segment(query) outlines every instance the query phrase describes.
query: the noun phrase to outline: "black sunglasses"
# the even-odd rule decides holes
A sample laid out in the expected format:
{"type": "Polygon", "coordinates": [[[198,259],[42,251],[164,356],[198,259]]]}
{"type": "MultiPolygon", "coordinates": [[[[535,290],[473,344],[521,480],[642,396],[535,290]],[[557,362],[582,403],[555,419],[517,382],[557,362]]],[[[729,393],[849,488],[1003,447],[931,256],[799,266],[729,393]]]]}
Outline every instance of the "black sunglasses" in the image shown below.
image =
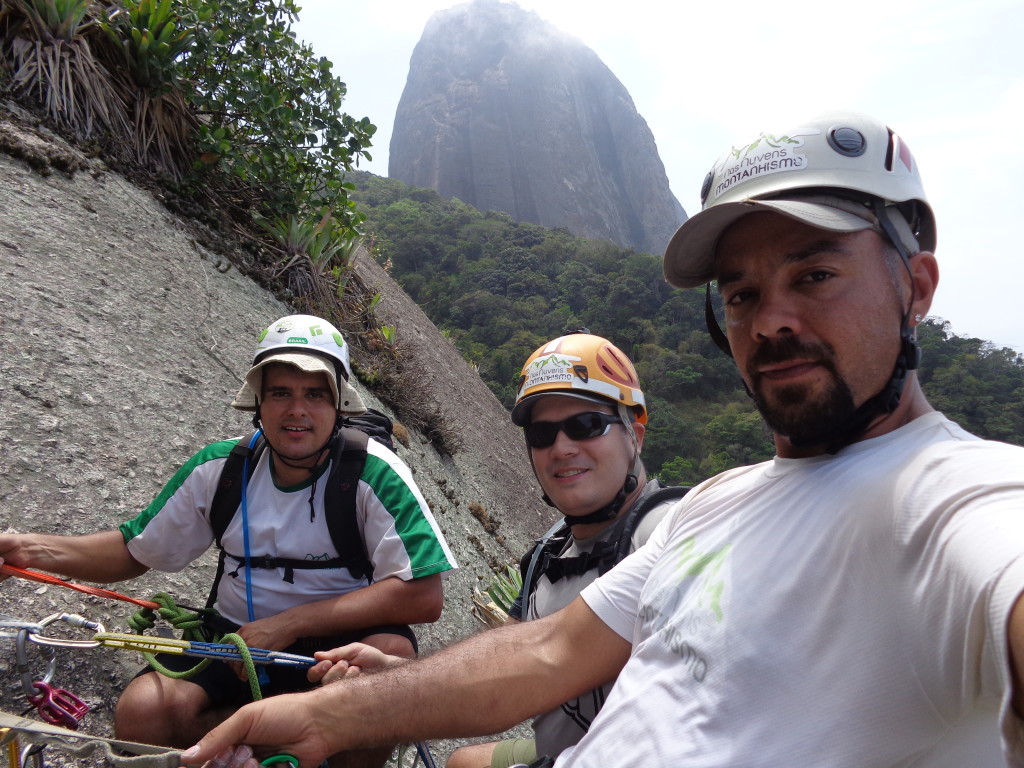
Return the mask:
{"type": "Polygon", "coordinates": [[[553,445],[559,432],[563,431],[573,441],[587,440],[607,434],[612,424],[623,423],[620,417],[600,412],[584,412],[567,418],[559,422],[545,421],[532,422],[524,427],[524,433],[527,444],[532,448],[545,448],[553,445]]]}

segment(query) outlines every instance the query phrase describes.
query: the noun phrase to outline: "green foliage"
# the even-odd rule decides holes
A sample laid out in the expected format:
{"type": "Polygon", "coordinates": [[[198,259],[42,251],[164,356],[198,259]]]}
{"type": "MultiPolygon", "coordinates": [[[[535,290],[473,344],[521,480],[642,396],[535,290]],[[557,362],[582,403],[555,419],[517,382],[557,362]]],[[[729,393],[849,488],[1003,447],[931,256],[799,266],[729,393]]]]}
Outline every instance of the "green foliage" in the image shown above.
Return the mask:
{"type": "Polygon", "coordinates": [[[279,216],[330,207],[340,225],[355,228],[362,218],[348,199],[349,186],[342,178],[362,157],[371,158],[367,150],[375,128],[367,118],[355,119],[341,111],[346,85],[333,75],[331,61],[315,57],[310,46],[298,42],[290,26],[299,10],[292,0],[177,0],[183,15],[196,30],[194,44],[181,62],[180,76],[192,85],[186,97],[203,119],[196,141],[204,164],[232,174],[243,190],[259,191],[257,196],[271,213],[279,216]]]}
{"type": "Polygon", "coordinates": [[[325,208],[319,219],[309,219],[297,214],[290,214],[280,218],[268,219],[259,214],[254,214],[254,219],[278,244],[285,253],[285,261],[280,267],[278,274],[282,274],[299,263],[304,263],[313,274],[319,277],[338,276],[333,270],[348,270],[361,239],[335,219],[330,208],[325,208]]]}
{"type": "Polygon", "coordinates": [[[99,22],[100,27],[106,32],[115,47],[121,50],[131,78],[136,85],[151,93],[166,91],[177,83],[177,61],[181,55],[190,49],[195,39],[195,28],[182,26],[181,19],[172,7],[172,0],[141,0],[136,4],[130,3],[123,7],[115,6],[104,13],[99,22]]]}
{"type": "MultiPolygon", "coordinates": [[[[521,365],[538,345],[567,330],[583,327],[614,340],[635,361],[652,416],[644,440],[644,460],[649,472],[669,482],[692,484],[725,469],[770,458],[775,453],[771,437],[741,385],[734,363],[715,348],[704,325],[704,290],[674,291],[664,281],[659,257],[573,236],[568,231],[513,222],[506,213],[480,213],[457,199],[445,200],[430,190],[416,190],[389,179],[356,172],[356,198],[367,214],[366,225],[378,243],[378,258],[391,260],[393,275],[479,372],[498,400],[511,408],[521,365]]],[[[1010,350],[997,350],[979,340],[958,338],[941,322],[927,321],[918,328],[925,359],[920,376],[931,402],[977,435],[1018,443],[1024,442],[1024,360],[1010,350]]]]}
{"type": "Polygon", "coordinates": [[[335,218],[330,208],[325,208],[311,219],[296,213],[269,219],[257,213],[252,214],[254,221],[275,241],[283,255],[273,278],[284,277],[289,290],[298,295],[314,301],[321,307],[330,307],[336,298],[341,299],[352,270],[352,262],[362,238],[335,218]]]}
{"type": "Polygon", "coordinates": [[[504,572],[498,572],[491,584],[486,590],[489,597],[504,611],[508,613],[514,601],[522,589],[522,578],[518,569],[511,565],[506,565],[504,572]]]}
{"type": "Polygon", "coordinates": [[[356,236],[362,216],[347,197],[352,188],[343,177],[367,153],[375,128],[366,117],[357,120],[341,111],[346,85],[333,75],[331,63],[297,41],[291,27],[299,8],[290,0],[6,0],[0,13],[0,65],[11,73],[9,90],[39,100],[54,121],[86,138],[105,135],[118,141],[130,139],[136,161],[181,180],[194,170],[203,174],[184,188],[200,190],[243,222],[254,209],[274,218],[295,214],[308,218],[327,205],[339,227],[356,236]]]}
{"type": "Polygon", "coordinates": [[[91,0],[5,0],[0,13],[0,69],[6,69],[11,77],[5,87],[18,96],[31,98],[41,104],[52,121],[86,140],[107,132],[122,137],[128,133],[123,103],[108,73],[93,50],[94,23],[89,13],[92,6],[91,0]]]}
{"type": "Polygon", "coordinates": [[[918,336],[925,359],[919,376],[933,406],[975,434],[1015,444],[1024,444],[1024,356],[1008,348],[997,348],[990,343],[975,338],[959,337],[951,332],[949,323],[928,318],[918,328],[918,336]]]}
{"type": "Polygon", "coordinates": [[[393,325],[382,325],[379,330],[386,344],[393,347],[397,342],[397,328],[393,325]]]}
{"type": "Polygon", "coordinates": [[[676,456],[664,463],[655,475],[668,485],[693,485],[700,481],[703,477],[698,463],[693,460],[679,456],[676,456]]]}
{"type": "Polygon", "coordinates": [[[69,42],[80,36],[86,26],[91,23],[87,16],[93,0],[10,0],[12,6],[24,13],[27,21],[33,28],[35,34],[42,40],[49,43],[58,40],[69,42]]]}

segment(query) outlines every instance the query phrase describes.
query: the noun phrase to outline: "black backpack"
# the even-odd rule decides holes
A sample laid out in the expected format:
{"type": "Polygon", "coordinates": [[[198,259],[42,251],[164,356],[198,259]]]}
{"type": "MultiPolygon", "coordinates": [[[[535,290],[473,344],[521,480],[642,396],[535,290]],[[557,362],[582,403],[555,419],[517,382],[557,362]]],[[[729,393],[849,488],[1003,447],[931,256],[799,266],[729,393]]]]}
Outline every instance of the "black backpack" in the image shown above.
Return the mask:
{"type": "Polygon", "coordinates": [[[650,510],[666,501],[682,498],[693,486],[665,486],[658,480],[658,488],[639,499],[632,509],[615,522],[616,531],[608,538],[597,543],[592,550],[571,558],[558,558],[571,539],[571,529],[563,520],[551,528],[520,561],[520,572],[523,578],[523,586],[517,601],[524,616],[528,610],[529,599],[535,589],[540,576],[547,574],[553,583],[564,576],[578,575],[594,569],[602,576],[628,555],[634,533],[642,520],[650,510]]]}
{"type": "MultiPolygon", "coordinates": [[[[363,415],[345,418],[331,445],[331,470],[326,479],[324,504],[326,519],[332,542],[340,556],[326,560],[304,560],[266,556],[248,558],[250,568],[285,568],[284,581],[293,583],[295,569],[347,568],[353,577],[372,583],[373,568],[358,527],[356,513],[356,492],[367,454],[367,442],[371,437],[394,451],[391,420],[385,415],[372,409],[363,415]]],[[[230,575],[234,577],[247,559],[227,552],[220,541],[230,522],[239,509],[244,483],[248,483],[267,444],[260,431],[239,440],[226,459],[210,509],[210,519],[219,553],[218,567],[206,608],[212,608],[225,567],[226,558],[232,558],[238,565],[230,575]],[[248,457],[248,476],[243,478],[243,468],[248,457]]]]}

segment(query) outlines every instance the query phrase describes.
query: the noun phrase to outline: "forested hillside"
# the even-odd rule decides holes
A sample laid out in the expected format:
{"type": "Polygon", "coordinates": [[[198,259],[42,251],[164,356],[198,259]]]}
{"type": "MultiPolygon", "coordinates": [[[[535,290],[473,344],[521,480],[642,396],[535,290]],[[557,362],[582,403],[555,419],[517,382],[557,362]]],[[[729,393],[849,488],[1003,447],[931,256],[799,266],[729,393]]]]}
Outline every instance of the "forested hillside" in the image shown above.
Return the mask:
{"type": "MultiPolygon", "coordinates": [[[[613,340],[631,355],[638,368],[652,414],[645,444],[646,465],[670,482],[694,482],[726,468],[770,457],[774,452],[767,432],[740,384],[733,363],[714,347],[704,327],[704,292],[672,290],[662,278],[661,257],[573,236],[566,230],[514,222],[506,213],[480,212],[465,203],[370,174],[356,172],[354,198],[367,217],[365,226],[376,257],[472,364],[506,407],[512,404],[520,365],[537,346],[565,330],[583,327],[613,340]]],[[[924,355],[921,377],[932,403],[976,434],[1024,445],[1024,358],[1010,349],[998,349],[983,340],[956,336],[946,322],[930,318],[918,328],[924,355]]]]}

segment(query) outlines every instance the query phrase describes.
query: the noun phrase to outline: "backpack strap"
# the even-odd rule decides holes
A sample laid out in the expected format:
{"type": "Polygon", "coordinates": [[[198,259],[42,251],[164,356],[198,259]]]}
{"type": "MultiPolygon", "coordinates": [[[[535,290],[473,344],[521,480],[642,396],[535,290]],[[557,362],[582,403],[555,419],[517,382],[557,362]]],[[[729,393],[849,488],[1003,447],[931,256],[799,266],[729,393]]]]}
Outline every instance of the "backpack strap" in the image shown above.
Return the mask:
{"type": "Polygon", "coordinates": [[[649,511],[665,502],[681,498],[690,490],[691,486],[665,486],[658,480],[658,487],[640,498],[629,511],[614,524],[617,529],[610,537],[597,543],[592,550],[573,557],[562,558],[557,556],[565,549],[571,535],[566,527],[565,535],[554,535],[560,525],[552,529],[533,550],[529,566],[533,571],[528,571],[523,583],[523,606],[525,607],[541,575],[547,575],[551,582],[556,582],[566,576],[580,575],[594,569],[603,575],[629,554],[633,537],[640,523],[649,511]]]}
{"type": "Polygon", "coordinates": [[[624,559],[629,553],[633,537],[640,523],[649,511],[665,502],[680,499],[691,490],[693,486],[664,486],[659,479],[657,489],[641,499],[638,505],[625,516],[626,521],[615,542],[612,557],[599,566],[599,571],[602,575],[624,559]]]}
{"type": "MultiPolygon", "coordinates": [[[[372,583],[372,567],[358,523],[356,511],[356,493],[367,455],[368,435],[359,428],[342,427],[334,441],[331,454],[331,470],[326,480],[324,495],[324,512],[332,542],[339,556],[324,560],[304,560],[266,556],[250,557],[250,568],[285,569],[284,580],[291,584],[294,580],[294,570],[347,568],[353,577],[372,583]]],[[[266,444],[261,432],[257,432],[238,442],[226,459],[210,509],[210,519],[219,553],[217,572],[207,602],[207,608],[212,608],[216,600],[218,585],[225,572],[225,563],[228,556],[242,566],[246,558],[228,552],[223,548],[222,537],[240,505],[243,485],[249,482],[266,444]],[[249,477],[242,478],[246,457],[249,457],[249,477]]],[[[235,567],[228,575],[237,578],[239,568],[235,567]]]]}
{"type": "Polygon", "coordinates": [[[373,567],[368,555],[363,537],[358,525],[356,510],[356,494],[367,456],[368,435],[358,428],[342,427],[332,453],[332,468],[325,487],[325,512],[332,541],[341,561],[354,578],[367,580],[368,584],[372,582],[373,567]]]}
{"type": "Polygon", "coordinates": [[[242,439],[233,447],[224,464],[210,508],[209,518],[214,534],[216,546],[221,548],[223,535],[239,507],[244,484],[248,482],[267,444],[260,430],[242,439]],[[243,469],[246,458],[250,458],[249,467],[249,477],[242,478],[243,469]]]}
{"type": "Polygon", "coordinates": [[[520,573],[522,577],[522,586],[510,609],[509,616],[522,621],[525,609],[529,606],[529,599],[535,589],[537,580],[545,570],[546,562],[550,559],[552,550],[560,552],[571,533],[570,528],[560,519],[539,539],[535,543],[534,548],[526,553],[520,562],[520,573]]]}
{"type": "Polygon", "coordinates": [[[219,553],[217,569],[207,601],[206,608],[211,610],[216,600],[218,586],[225,570],[225,551],[222,545],[222,537],[228,525],[238,510],[244,485],[248,482],[249,477],[243,477],[245,462],[249,457],[249,472],[250,478],[266,445],[261,429],[238,441],[229,454],[222,469],[217,488],[210,505],[209,518],[219,553]]]}

